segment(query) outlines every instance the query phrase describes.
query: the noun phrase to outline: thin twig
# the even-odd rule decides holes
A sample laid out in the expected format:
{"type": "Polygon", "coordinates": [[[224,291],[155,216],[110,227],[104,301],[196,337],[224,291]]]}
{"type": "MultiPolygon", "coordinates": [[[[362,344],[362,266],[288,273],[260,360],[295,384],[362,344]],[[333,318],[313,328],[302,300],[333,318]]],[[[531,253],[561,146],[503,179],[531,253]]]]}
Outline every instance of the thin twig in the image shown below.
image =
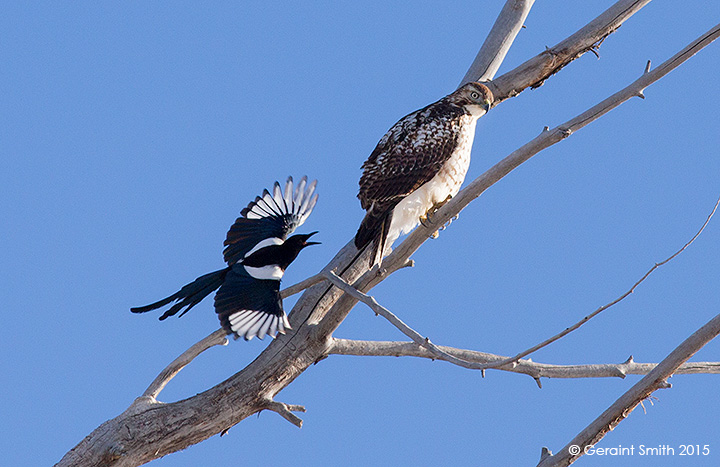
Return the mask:
{"type": "Polygon", "coordinates": [[[572,463],[583,454],[586,446],[595,444],[599,441],[631,412],[636,406],[649,397],[657,389],[671,387],[666,381],[672,374],[676,373],[679,367],[706,344],[720,333],[720,315],[717,315],[678,346],[647,375],[626,392],[554,456],[548,456],[541,460],[537,467],[566,466],[572,463]]]}
{"type": "Polygon", "coordinates": [[[636,288],[650,276],[655,270],[671,261],[680,254],[694,242],[704,230],[714,215],[720,203],[720,198],[718,198],[711,212],[701,227],[693,237],[681,248],[669,257],[662,261],[653,265],[629,290],[614,300],[600,307],[590,314],[586,316],[581,320],[552,337],[514,356],[493,364],[487,366],[488,369],[509,364],[515,362],[524,357],[554,342],[580,327],[594,317],[623,300],[635,291],[636,288]]]}
{"type": "Polygon", "coordinates": [[[425,348],[438,358],[468,369],[478,369],[482,366],[453,356],[443,351],[426,337],[422,336],[385,307],[379,304],[375,298],[371,296],[359,291],[354,287],[332,271],[325,271],[326,277],[336,286],[352,297],[364,303],[372,309],[376,314],[384,317],[404,334],[410,338],[417,344],[425,348]]]}

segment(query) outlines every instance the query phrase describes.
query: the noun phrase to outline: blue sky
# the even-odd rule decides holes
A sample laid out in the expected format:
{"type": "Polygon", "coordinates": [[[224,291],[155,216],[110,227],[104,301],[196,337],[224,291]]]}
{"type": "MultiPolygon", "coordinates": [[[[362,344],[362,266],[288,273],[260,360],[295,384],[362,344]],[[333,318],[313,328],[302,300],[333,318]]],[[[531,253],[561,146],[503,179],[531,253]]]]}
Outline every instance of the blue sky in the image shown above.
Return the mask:
{"type": "MultiPolygon", "coordinates": [[[[361,165],[385,131],[402,116],[453,91],[472,61],[503,2],[455,1],[447,2],[237,2],[7,3],[0,22],[0,222],[3,325],[1,329],[0,448],[7,465],[51,465],[102,422],[121,413],[174,357],[219,326],[209,299],[181,318],[159,322],[154,315],[132,315],[128,309],[164,297],[196,277],[222,266],[222,240],[242,208],[264,188],[289,175],[318,178],[319,203],[305,226],[324,244],[302,253],[286,276],[286,285],[316,273],[354,234],[363,214],[355,197],[361,165]]],[[[649,267],[673,253],[699,229],[720,193],[720,132],[718,126],[720,44],[713,44],[635,99],[531,160],[472,203],[452,226],[413,255],[418,266],[398,272],[371,292],[383,304],[435,343],[511,355],[546,338],[627,290],[649,267]]],[[[557,451],[637,380],[544,380],[542,391],[526,376],[498,372],[478,373],[426,360],[334,356],[309,369],[279,395],[278,400],[307,406],[301,431],[272,412],[247,419],[227,433],[154,462],[157,466],[247,465],[535,465],[543,445],[557,451]]],[[[602,43],[600,60],[587,53],[538,88],[502,104],[479,121],[469,178],[475,177],[548,126],[564,122],[634,80],[650,58],[657,65],[714,25],[720,17],[720,4],[694,0],[683,5],[654,1],[602,43]]],[[[720,219],[716,219],[685,253],[656,272],[632,296],[570,336],[532,356],[535,361],[563,364],[623,362],[631,353],[640,362],[658,361],[720,310],[720,219]]],[[[636,410],[600,446],[710,444],[710,457],[624,458],[624,465],[717,465],[720,454],[717,393],[720,375],[673,376],[673,389],[656,392],[657,400],[636,410]]],[[[612,3],[543,1],[535,6],[499,73],[511,68],[576,31],[612,3]]],[[[263,350],[266,340],[211,349],[180,373],[160,395],[163,402],[189,397],[231,376],[263,350]]],[[[337,337],[402,341],[398,331],[360,304],[336,332],[337,337]]],[[[720,345],[712,341],[693,360],[720,361],[720,345]]],[[[582,465],[609,465],[612,459],[584,457],[582,465]]]]}

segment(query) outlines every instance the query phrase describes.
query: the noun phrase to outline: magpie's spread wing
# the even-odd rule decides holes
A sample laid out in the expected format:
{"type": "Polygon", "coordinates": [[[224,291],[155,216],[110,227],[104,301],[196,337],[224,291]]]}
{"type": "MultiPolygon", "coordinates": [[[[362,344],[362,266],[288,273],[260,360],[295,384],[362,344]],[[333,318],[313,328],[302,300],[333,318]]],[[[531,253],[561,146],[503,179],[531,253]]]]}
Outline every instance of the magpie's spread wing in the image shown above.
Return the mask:
{"type": "Polygon", "coordinates": [[[283,311],[282,302],[279,292],[279,280],[259,280],[252,277],[245,271],[243,267],[238,265],[228,272],[224,283],[220,288],[215,297],[215,308],[223,328],[230,334],[249,340],[257,336],[262,340],[266,334],[274,338],[278,332],[283,333],[290,327],[287,317],[283,311]]]}
{"type": "Polygon", "coordinates": [[[303,177],[297,185],[293,183],[292,177],[288,177],[284,189],[276,181],[271,194],[267,189],[245,208],[241,211],[241,215],[231,227],[224,243],[226,247],[223,253],[225,261],[231,266],[239,261],[251,250],[264,240],[273,239],[285,240],[287,236],[305,221],[316,204],[318,196],[314,192],[317,181],[315,180],[308,184],[307,177],[303,177]]]}

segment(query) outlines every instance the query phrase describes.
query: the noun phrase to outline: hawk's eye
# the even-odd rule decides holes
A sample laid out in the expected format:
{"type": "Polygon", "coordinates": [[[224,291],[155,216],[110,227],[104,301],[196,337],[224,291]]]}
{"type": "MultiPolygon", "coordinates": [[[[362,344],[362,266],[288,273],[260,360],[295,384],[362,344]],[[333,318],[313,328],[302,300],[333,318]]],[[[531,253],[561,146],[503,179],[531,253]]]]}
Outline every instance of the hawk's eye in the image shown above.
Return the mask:
{"type": "Polygon", "coordinates": [[[475,100],[479,99],[479,93],[475,92],[472,92],[471,94],[471,98],[475,100]]]}

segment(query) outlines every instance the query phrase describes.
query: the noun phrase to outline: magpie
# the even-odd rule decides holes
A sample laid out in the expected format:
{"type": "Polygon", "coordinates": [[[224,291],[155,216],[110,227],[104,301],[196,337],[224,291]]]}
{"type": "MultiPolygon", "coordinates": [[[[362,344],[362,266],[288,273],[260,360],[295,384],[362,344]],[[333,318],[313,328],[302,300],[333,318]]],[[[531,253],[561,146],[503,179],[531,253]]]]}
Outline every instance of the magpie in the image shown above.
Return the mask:
{"type": "Polygon", "coordinates": [[[159,319],[163,320],[180,312],[180,317],[218,288],[213,304],[223,329],[229,334],[249,340],[255,337],[262,339],[267,335],[273,338],[291,328],[283,309],[279,286],[285,270],[296,258],[303,248],[320,243],[307,240],[318,232],[288,237],[296,228],[304,223],[317,202],[318,195],[314,193],[317,180],[308,184],[305,176],[295,187],[292,177],[288,177],[284,190],[276,180],[271,194],[267,189],[245,208],[227,233],[223,255],[228,267],[199,277],[169,297],[142,307],[131,308],[132,313],[144,313],[175,302],[159,319]]]}

